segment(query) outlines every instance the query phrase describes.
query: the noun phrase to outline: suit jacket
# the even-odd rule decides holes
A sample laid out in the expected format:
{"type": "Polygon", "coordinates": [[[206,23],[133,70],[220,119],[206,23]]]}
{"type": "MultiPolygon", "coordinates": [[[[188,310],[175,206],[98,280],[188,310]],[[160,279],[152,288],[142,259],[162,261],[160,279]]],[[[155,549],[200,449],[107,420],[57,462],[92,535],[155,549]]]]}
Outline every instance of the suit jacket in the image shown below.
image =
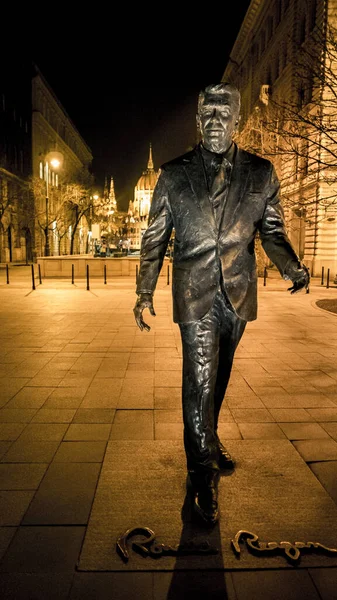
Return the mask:
{"type": "Polygon", "coordinates": [[[283,213],[279,197],[279,183],[272,163],[237,147],[228,194],[220,225],[216,224],[210,200],[199,145],[191,151],[163,165],[154,191],[149,217],[149,224],[142,240],[139,274],[136,293],[154,293],[173,226],[175,231],[172,284],[174,322],[182,323],[201,319],[210,309],[222,278],[226,293],[238,317],[248,321],[257,319],[257,277],[255,253],[255,238],[258,231],[265,251],[282,275],[289,260],[298,264],[298,258],[286,234],[283,213]]]}

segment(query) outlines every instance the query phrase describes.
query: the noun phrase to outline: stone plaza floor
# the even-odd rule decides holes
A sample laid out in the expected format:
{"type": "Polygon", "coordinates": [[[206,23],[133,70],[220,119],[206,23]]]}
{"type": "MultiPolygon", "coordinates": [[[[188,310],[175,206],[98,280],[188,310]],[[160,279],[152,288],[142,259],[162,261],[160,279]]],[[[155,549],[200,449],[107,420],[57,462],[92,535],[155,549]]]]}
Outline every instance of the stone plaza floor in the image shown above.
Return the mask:
{"type": "MultiPolygon", "coordinates": [[[[115,561],[113,569],[107,568],[99,536],[115,550],[116,539],[109,540],[107,514],[102,515],[102,528],[87,536],[100,519],[103,498],[111,498],[112,487],[123,497],[127,469],[140,485],[151,485],[152,493],[165,489],[164,452],[181,456],[183,428],[181,406],[181,347],[179,329],[172,321],[171,285],[161,276],[154,299],[156,318],[144,313],[145,320],[151,325],[151,332],[140,332],[134,323],[135,279],[130,277],[101,281],[92,278],[89,291],[84,281],[36,279],[33,291],[30,267],[11,267],[9,285],[3,268],[0,275],[0,598],[40,600],[68,599],[159,600],[189,598],[241,600],[337,600],[337,560],[332,553],[323,560],[302,556],[300,565],[286,563],[279,567],[265,557],[245,567],[214,563],[210,569],[200,556],[196,568],[178,568],[165,566],[167,558],[137,558],[135,569],[115,561]],[[154,477],[143,478],[142,466],[151,454],[154,477]],[[156,460],[161,461],[161,469],[156,472],[156,460]]],[[[315,305],[319,299],[337,300],[337,287],[324,288],[318,279],[311,282],[310,293],[288,294],[289,284],[278,277],[259,281],[258,320],[248,324],[238,349],[228,390],[221,412],[219,432],[223,443],[240,457],[243,467],[254,470],[266,487],[265,512],[273,513],[271,488],[279,484],[270,476],[274,458],[282,475],[282,456],[288,457],[292,481],[285,482],[298,498],[288,506],[291,525],[298,522],[296,508],[306,506],[305,491],[314,489],[320,504],[310,504],[310,513],[300,526],[313,523],[322,534],[312,541],[337,548],[337,539],[328,541],[329,523],[337,504],[337,315],[315,305]],[[268,471],[261,474],[253,456],[267,457],[268,471]],[[296,489],[296,468],[302,485],[296,489]]],[[[221,511],[219,532],[240,517],[240,501],[221,511]]],[[[137,500],[135,487],[129,486],[124,505],[115,507],[131,521],[137,500]]],[[[277,517],[265,523],[262,509],[258,517],[264,541],[275,540],[277,517]]],[[[242,514],[248,515],[250,505],[242,489],[242,514]]],[[[228,489],[235,491],[235,473],[228,478],[228,489]]],[[[166,470],[174,488],[172,464],[166,470]]],[[[220,483],[225,494],[227,485],[225,476],[220,483]]],[[[174,489],[165,502],[174,502],[174,489]]],[[[254,510],[263,505],[255,497],[254,510]]]]}

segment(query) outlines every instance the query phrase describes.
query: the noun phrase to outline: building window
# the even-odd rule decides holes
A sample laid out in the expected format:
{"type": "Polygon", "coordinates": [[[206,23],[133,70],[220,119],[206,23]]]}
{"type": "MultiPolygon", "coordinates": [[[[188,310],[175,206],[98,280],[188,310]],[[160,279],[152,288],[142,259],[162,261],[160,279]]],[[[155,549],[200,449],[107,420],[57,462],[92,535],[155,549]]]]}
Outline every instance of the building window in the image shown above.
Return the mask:
{"type": "Polygon", "coordinates": [[[264,52],[266,43],[265,35],[265,31],[264,30],[261,32],[260,39],[260,43],[261,55],[264,52]]]}
{"type": "Polygon", "coordinates": [[[300,22],[299,35],[299,43],[300,45],[303,44],[306,38],[306,19],[304,15],[303,15],[300,22]]]}
{"type": "Polygon", "coordinates": [[[316,16],[317,4],[317,0],[311,0],[311,3],[309,15],[309,31],[311,32],[313,29],[316,23],[316,16]]]}
{"type": "Polygon", "coordinates": [[[272,37],[273,33],[273,17],[271,16],[270,15],[267,19],[267,42],[269,42],[272,37]]]}
{"type": "Polygon", "coordinates": [[[58,187],[58,175],[56,172],[55,177],[55,186],[58,187]]]}
{"type": "Polygon", "coordinates": [[[45,178],[43,176],[43,165],[42,161],[40,161],[39,166],[39,173],[40,179],[41,179],[45,178]]]}

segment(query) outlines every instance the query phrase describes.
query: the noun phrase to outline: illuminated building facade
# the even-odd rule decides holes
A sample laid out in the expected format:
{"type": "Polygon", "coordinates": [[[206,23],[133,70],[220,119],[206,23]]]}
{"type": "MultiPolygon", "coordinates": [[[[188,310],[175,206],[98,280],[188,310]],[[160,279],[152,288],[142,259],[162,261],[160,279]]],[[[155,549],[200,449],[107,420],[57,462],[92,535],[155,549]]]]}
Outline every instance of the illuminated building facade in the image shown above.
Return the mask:
{"type": "MultiPolygon", "coordinates": [[[[77,130],[75,126],[43,76],[35,65],[32,81],[32,138],[33,178],[36,183],[35,188],[35,209],[36,213],[35,232],[36,253],[42,257],[45,253],[45,238],[44,227],[48,225],[50,240],[50,255],[68,254],[72,235],[73,219],[62,196],[61,183],[71,182],[79,171],[89,172],[93,157],[91,151],[77,130]],[[51,166],[46,167],[46,157],[53,151],[60,152],[63,158],[62,168],[59,172],[51,166]],[[46,215],[46,177],[48,177],[49,196],[48,201],[48,211],[46,215]]],[[[77,225],[74,243],[74,253],[82,253],[86,251],[88,235],[88,225],[87,218],[83,215],[77,225]]]]}
{"type": "Polygon", "coordinates": [[[279,120],[278,127],[268,134],[273,137],[273,147],[269,157],[274,163],[281,182],[281,192],[289,236],[300,257],[316,276],[320,276],[322,267],[329,268],[333,274],[337,273],[337,179],[335,175],[337,162],[332,156],[336,156],[337,148],[335,141],[328,140],[327,122],[332,114],[336,114],[328,84],[328,71],[335,81],[331,89],[337,85],[337,73],[336,52],[329,52],[328,30],[330,26],[337,27],[337,0],[252,0],[232,50],[222,80],[230,80],[240,89],[242,97],[242,120],[240,126],[239,141],[252,132],[252,124],[260,140],[255,149],[265,156],[263,122],[268,121],[268,112],[272,107],[286,102],[294,108],[294,114],[302,115],[301,132],[294,132],[292,153],[284,151],[285,144],[291,145],[293,140],[285,139],[286,131],[291,131],[288,121],[279,120]],[[303,72],[303,56],[311,54],[315,58],[303,72]],[[320,70],[315,71],[316,60],[320,70]],[[307,116],[309,125],[303,125],[307,116]],[[259,113],[261,117],[259,123],[256,117],[259,113]]]}

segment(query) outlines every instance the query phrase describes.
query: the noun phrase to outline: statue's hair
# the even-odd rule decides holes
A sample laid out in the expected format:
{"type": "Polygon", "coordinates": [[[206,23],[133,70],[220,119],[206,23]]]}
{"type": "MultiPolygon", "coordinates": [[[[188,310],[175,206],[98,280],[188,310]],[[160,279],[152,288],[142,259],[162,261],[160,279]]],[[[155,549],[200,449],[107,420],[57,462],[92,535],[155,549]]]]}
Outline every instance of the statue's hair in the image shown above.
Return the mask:
{"type": "Polygon", "coordinates": [[[198,100],[198,113],[200,110],[206,99],[207,104],[207,96],[210,95],[213,97],[219,96],[220,97],[229,90],[237,97],[238,105],[240,109],[241,95],[239,89],[235,85],[230,82],[223,82],[219,84],[212,84],[208,86],[203,90],[199,93],[198,100]]]}

